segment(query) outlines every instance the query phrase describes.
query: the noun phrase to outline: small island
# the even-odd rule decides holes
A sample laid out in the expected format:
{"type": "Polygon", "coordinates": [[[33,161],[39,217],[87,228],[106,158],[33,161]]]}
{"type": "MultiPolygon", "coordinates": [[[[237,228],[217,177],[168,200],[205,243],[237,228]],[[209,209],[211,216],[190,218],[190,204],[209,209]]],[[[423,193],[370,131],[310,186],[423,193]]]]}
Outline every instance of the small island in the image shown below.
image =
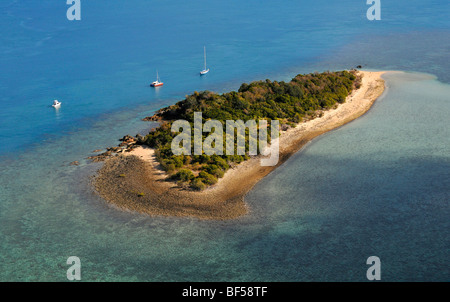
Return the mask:
{"type": "MultiPolygon", "coordinates": [[[[365,113],[384,90],[383,72],[372,72],[351,70],[347,71],[316,73],[295,76],[289,83],[268,80],[242,84],[238,91],[229,92],[220,95],[209,91],[195,92],[176,104],[159,110],[153,116],[143,119],[158,122],[160,126],[151,130],[147,136],[125,136],[118,147],[108,148],[107,152],[91,157],[92,161],[106,161],[93,179],[94,188],[102,198],[122,209],[152,215],[175,216],[189,216],[205,219],[232,219],[246,214],[249,210],[244,201],[244,195],[261,179],[284,162],[314,137],[348,123],[365,113]],[[192,124],[195,112],[201,112],[203,121],[218,120],[225,126],[226,120],[254,120],[279,121],[280,128],[279,145],[279,160],[275,166],[260,166],[260,155],[249,155],[248,140],[248,130],[245,136],[245,154],[224,155],[188,154],[174,155],[171,148],[172,141],[179,133],[172,131],[172,125],[175,120],[184,120],[192,124]]],[[[209,133],[203,133],[202,140],[207,137],[209,133]]]]}

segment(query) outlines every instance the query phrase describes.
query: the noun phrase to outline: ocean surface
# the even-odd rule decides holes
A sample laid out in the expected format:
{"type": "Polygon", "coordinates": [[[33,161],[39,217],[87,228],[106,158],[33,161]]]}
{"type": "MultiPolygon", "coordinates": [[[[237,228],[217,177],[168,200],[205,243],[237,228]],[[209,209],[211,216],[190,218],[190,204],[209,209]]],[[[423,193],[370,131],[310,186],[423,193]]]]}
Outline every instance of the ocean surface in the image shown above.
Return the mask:
{"type": "Polygon", "coordinates": [[[66,18],[67,5],[61,0],[5,0],[0,3],[0,216],[0,281],[66,281],[67,257],[76,255],[81,259],[82,281],[366,281],[367,257],[380,256],[383,281],[449,281],[450,221],[450,5],[446,0],[382,1],[382,21],[366,20],[366,1],[223,1],[82,1],[82,20],[70,22],[66,18]],[[357,64],[371,70],[400,70],[384,75],[388,89],[369,112],[358,120],[317,138],[258,184],[245,196],[251,210],[248,216],[227,222],[202,221],[192,218],[151,217],[117,210],[98,197],[89,185],[89,179],[100,166],[85,159],[95,150],[118,144],[117,139],[127,134],[145,133],[154,125],[140,120],[159,108],[174,103],[193,91],[210,90],[220,92],[238,89],[241,83],[261,79],[288,80],[299,73],[354,68],[357,64]],[[197,74],[203,67],[203,45],[207,51],[210,73],[202,78],[197,74]],[[157,90],[147,86],[155,79],[157,70],[165,85],[157,90]],[[58,111],[50,106],[55,98],[63,103],[58,111]],[[80,166],[69,166],[76,159],[80,166]]]}

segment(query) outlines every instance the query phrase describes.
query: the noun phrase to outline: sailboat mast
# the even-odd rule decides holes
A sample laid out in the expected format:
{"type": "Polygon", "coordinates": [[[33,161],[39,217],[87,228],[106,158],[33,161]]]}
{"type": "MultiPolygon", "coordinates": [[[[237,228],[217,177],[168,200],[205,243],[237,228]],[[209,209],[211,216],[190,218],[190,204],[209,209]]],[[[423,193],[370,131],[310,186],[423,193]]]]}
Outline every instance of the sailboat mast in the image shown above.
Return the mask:
{"type": "Polygon", "coordinates": [[[206,48],[204,45],[204,70],[206,70],[206,48]]]}

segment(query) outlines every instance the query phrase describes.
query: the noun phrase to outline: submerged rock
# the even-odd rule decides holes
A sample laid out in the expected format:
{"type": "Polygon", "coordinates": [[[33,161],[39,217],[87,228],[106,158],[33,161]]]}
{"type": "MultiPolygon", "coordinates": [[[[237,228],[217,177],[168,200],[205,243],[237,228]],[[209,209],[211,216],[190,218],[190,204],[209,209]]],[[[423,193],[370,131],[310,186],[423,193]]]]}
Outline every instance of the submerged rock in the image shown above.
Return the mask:
{"type": "Polygon", "coordinates": [[[106,152],[96,155],[88,157],[88,159],[92,160],[94,162],[100,162],[105,160],[110,157],[113,153],[112,151],[106,151],[106,152]]]}

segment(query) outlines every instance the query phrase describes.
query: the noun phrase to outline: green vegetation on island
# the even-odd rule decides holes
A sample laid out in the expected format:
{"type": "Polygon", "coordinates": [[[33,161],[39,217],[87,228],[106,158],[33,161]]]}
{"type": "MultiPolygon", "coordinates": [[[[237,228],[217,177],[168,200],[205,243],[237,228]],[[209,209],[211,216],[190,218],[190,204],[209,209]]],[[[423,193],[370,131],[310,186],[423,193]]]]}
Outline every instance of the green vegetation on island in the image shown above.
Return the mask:
{"type": "MultiPolygon", "coordinates": [[[[160,120],[160,126],[138,140],[139,144],[147,145],[155,149],[156,158],[164,170],[168,172],[171,180],[176,181],[182,186],[196,190],[202,190],[218,181],[231,166],[238,164],[250,158],[248,154],[248,129],[246,129],[246,155],[173,155],[171,145],[173,138],[179,134],[171,131],[172,122],[179,119],[186,120],[192,125],[194,121],[194,112],[202,112],[203,123],[209,120],[216,120],[221,121],[225,132],[225,120],[267,120],[270,125],[270,120],[279,120],[282,131],[306,119],[312,119],[319,115],[319,111],[333,108],[336,104],[345,102],[347,96],[361,85],[361,80],[354,71],[340,71],[336,72],[313,73],[306,75],[299,74],[288,83],[268,80],[242,84],[239,90],[226,93],[220,95],[211,91],[195,92],[176,104],[161,109],[153,116],[145,120],[160,120]]],[[[203,140],[211,133],[203,132],[203,140]]]]}

